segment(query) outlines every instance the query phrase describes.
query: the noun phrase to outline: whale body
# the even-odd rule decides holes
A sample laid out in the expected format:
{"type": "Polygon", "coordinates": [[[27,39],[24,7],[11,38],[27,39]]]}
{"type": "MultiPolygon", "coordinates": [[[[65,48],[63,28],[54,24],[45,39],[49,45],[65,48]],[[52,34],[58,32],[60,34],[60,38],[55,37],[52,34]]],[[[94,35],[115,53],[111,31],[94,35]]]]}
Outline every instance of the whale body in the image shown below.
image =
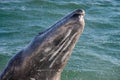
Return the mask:
{"type": "Polygon", "coordinates": [[[41,33],[40,33],[34,37],[34,38],[27,47],[26,47],[19,52],[13,57],[10,59],[7,65],[3,71],[0,76],[0,80],[60,80],[60,77],[63,70],[70,56],[75,45],[79,38],[79,37],[83,31],[85,23],[84,22],[84,17],[85,13],[84,10],[78,9],[77,9],[66,16],[48,29],[41,33]]]}

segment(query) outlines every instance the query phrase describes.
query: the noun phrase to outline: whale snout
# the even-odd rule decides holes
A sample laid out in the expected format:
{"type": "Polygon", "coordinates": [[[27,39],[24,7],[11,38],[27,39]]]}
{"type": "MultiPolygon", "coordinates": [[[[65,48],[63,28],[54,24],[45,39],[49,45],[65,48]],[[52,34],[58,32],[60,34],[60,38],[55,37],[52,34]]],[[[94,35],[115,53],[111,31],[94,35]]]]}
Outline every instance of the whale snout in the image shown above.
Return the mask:
{"type": "Polygon", "coordinates": [[[78,9],[74,11],[72,17],[77,17],[81,16],[84,17],[85,15],[85,11],[82,9],[78,9]]]}
{"type": "Polygon", "coordinates": [[[85,11],[82,9],[77,9],[76,11],[75,9],[75,14],[83,15],[84,16],[85,15],[85,11]]]}

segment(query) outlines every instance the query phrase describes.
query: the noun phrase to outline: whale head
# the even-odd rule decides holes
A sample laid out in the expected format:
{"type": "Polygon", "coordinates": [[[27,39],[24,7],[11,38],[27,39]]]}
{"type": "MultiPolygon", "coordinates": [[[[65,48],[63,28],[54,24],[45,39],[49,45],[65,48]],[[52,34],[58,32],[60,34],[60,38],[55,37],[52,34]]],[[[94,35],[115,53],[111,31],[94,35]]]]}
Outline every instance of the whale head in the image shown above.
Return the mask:
{"type": "Polygon", "coordinates": [[[15,55],[9,62],[9,63],[6,68],[2,74],[2,80],[60,80],[61,73],[63,70],[70,56],[75,45],[79,38],[79,37],[83,31],[85,23],[84,24],[84,19],[85,11],[80,9],[78,9],[69,14],[65,17],[52,26],[50,28],[39,34],[33,39],[29,45],[20,52],[15,55]],[[20,62],[17,62],[18,61],[20,62]]]}
{"type": "MultiPolygon", "coordinates": [[[[41,34],[37,36],[35,40],[34,41],[36,40],[41,46],[38,45],[39,47],[36,52],[37,53],[35,59],[37,56],[37,60],[41,61],[37,63],[41,64],[40,65],[38,69],[38,71],[40,71],[43,75],[44,77],[48,77],[48,75],[49,75],[53,76],[48,78],[51,80],[59,80],[60,78],[61,73],[63,70],[72,52],[73,48],[74,48],[76,43],[79,38],[79,37],[83,31],[85,23],[84,24],[84,19],[85,11],[80,9],[76,10],[69,14],[65,17],[59,21],[47,30],[41,34]],[[39,43],[39,39],[42,42],[40,43],[39,43]],[[39,53],[39,57],[38,55],[39,53]],[[45,74],[47,75],[44,75],[45,74]]],[[[33,46],[33,43],[32,44],[33,46]]]]}

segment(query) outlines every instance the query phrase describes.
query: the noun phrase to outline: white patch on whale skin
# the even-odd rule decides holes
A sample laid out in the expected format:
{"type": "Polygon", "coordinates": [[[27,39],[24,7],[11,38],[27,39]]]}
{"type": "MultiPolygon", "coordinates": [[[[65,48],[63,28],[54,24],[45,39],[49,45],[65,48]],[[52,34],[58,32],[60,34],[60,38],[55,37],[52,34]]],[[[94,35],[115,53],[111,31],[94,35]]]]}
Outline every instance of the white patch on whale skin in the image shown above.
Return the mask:
{"type": "Polygon", "coordinates": [[[52,49],[49,47],[45,49],[44,52],[48,52],[52,49]]]}
{"type": "Polygon", "coordinates": [[[44,56],[41,60],[40,58],[40,62],[44,61],[46,58],[44,56]]]}
{"type": "Polygon", "coordinates": [[[49,80],[47,77],[46,80],[49,80]]]}
{"type": "Polygon", "coordinates": [[[68,51],[62,58],[61,62],[63,62],[70,52],[68,51]]]}
{"type": "Polygon", "coordinates": [[[79,21],[82,22],[83,20],[83,16],[79,16],[79,21]]]}
{"type": "Polygon", "coordinates": [[[30,80],[37,80],[34,78],[30,78],[30,80]]]}
{"type": "MultiPolygon", "coordinates": [[[[83,26],[85,25],[84,19],[84,15],[80,15],[82,16],[79,16],[79,21],[82,25],[83,26]]],[[[84,27],[83,27],[82,31],[83,33],[84,28],[84,27]]]]}

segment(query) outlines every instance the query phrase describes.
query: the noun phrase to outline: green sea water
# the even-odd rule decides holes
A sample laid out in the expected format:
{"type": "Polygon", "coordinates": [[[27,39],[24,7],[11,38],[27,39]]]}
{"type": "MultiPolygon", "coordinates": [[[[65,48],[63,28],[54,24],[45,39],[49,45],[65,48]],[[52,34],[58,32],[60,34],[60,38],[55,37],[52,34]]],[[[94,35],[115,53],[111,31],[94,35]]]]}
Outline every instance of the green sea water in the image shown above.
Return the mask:
{"type": "Polygon", "coordinates": [[[68,63],[63,72],[62,75],[61,79],[64,80],[120,80],[120,0],[0,0],[0,72],[1,72],[11,57],[26,46],[33,38],[36,35],[40,32],[48,28],[52,25],[58,20],[59,20],[64,16],[74,10],[80,8],[80,9],[84,9],[86,12],[85,19],[85,23],[86,23],[84,31],[77,44],[70,58],[68,63]]]}

